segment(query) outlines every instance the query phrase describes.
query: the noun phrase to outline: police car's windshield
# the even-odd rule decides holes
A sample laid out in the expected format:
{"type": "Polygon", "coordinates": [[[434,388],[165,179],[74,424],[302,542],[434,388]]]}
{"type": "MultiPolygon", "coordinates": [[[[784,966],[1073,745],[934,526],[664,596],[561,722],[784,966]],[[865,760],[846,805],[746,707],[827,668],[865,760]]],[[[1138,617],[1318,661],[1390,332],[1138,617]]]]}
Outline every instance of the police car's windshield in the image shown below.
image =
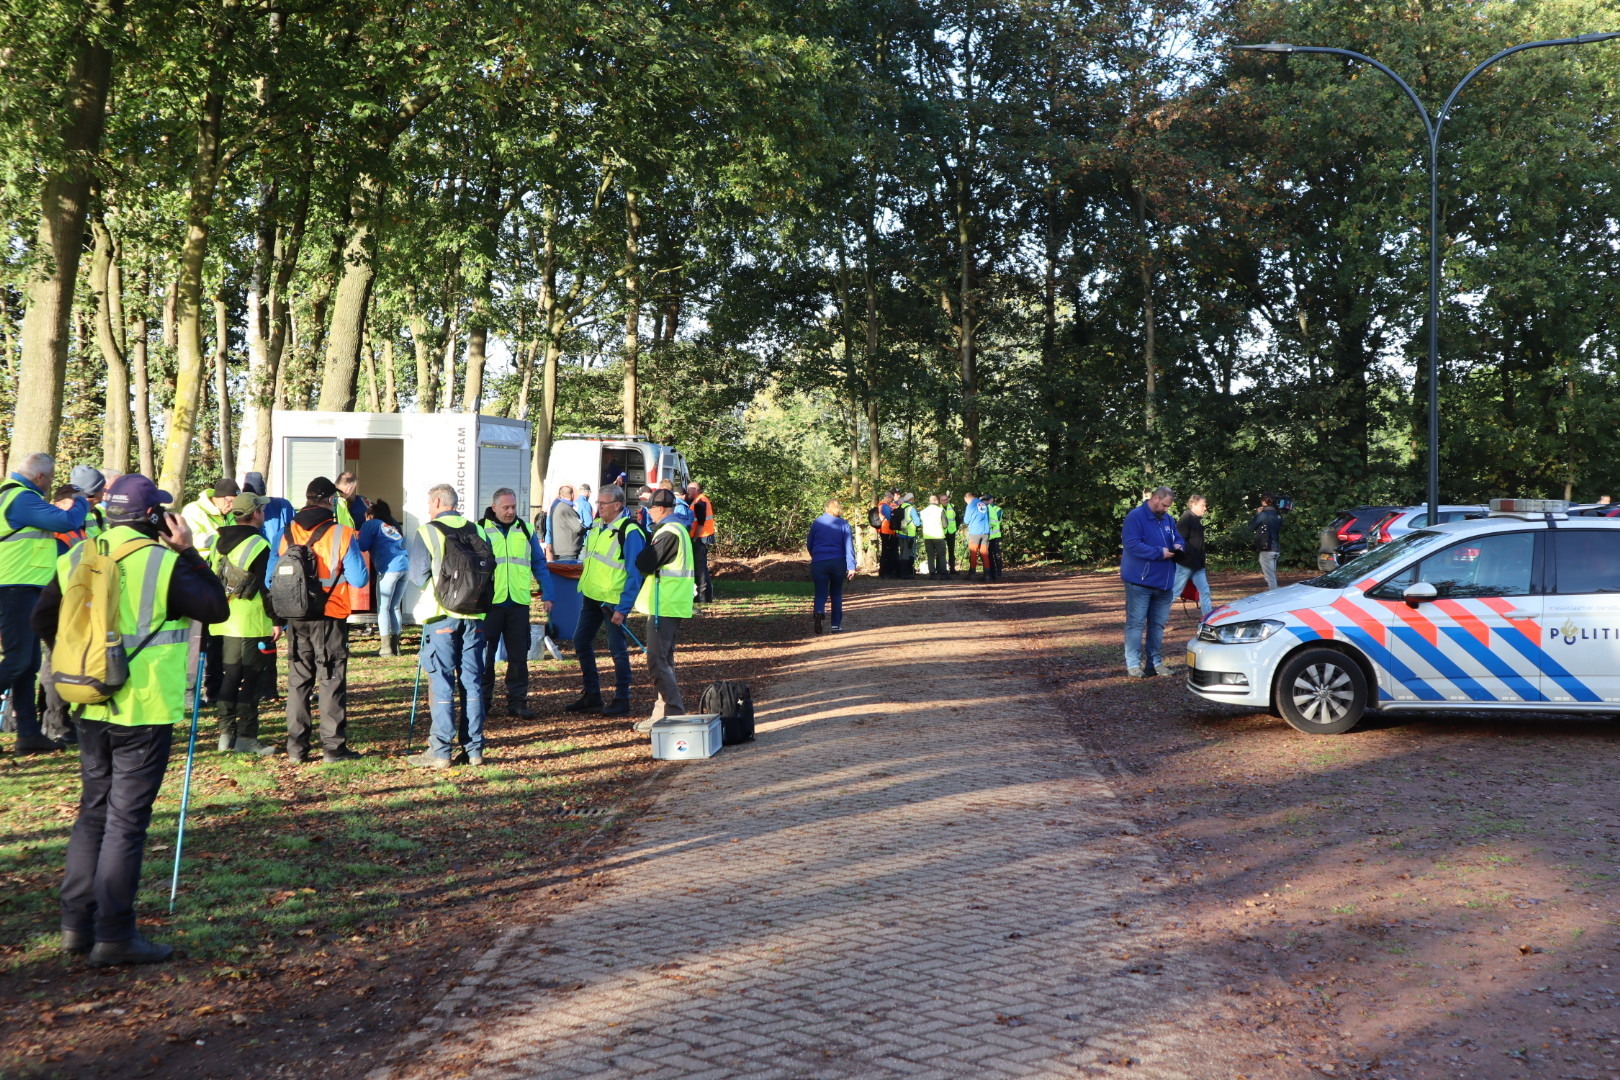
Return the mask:
{"type": "Polygon", "coordinates": [[[1432,531],[1422,530],[1409,533],[1393,541],[1377,546],[1364,555],[1339,567],[1330,573],[1302,582],[1307,585],[1331,589],[1344,589],[1374,574],[1382,567],[1416,550],[1427,546],[1441,538],[1443,534],[1432,531]]]}

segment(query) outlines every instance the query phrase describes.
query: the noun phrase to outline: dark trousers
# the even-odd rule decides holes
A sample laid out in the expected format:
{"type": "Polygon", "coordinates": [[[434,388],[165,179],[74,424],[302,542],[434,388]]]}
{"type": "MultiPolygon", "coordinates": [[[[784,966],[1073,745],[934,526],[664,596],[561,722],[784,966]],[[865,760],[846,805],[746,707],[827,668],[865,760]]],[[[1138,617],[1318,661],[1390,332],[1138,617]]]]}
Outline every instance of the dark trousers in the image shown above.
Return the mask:
{"type": "Polygon", "coordinates": [[[954,531],[946,535],[945,545],[947,577],[953,577],[956,572],[956,536],[954,531]]]}
{"type": "Polygon", "coordinates": [[[222,684],[224,663],[221,637],[210,633],[204,628],[204,635],[202,647],[206,654],[206,662],[204,676],[204,697],[206,702],[211,704],[220,700],[220,689],[222,684]]]}
{"type": "Polygon", "coordinates": [[[694,582],[696,590],[696,600],[700,602],[712,602],[714,595],[709,569],[708,561],[712,538],[701,538],[694,541],[693,547],[694,559],[694,582]]]}
{"type": "Polygon", "coordinates": [[[6,694],[18,738],[41,735],[35,694],[37,673],[41,662],[40,641],[30,626],[30,619],[42,591],[40,586],[2,586],[0,589],[0,662],[0,694],[6,694]]]}
{"type": "Polygon", "coordinates": [[[124,726],[96,720],[80,720],[79,725],[82,791],[78,814],[69,842],[61,898],[63,929],[94,932],[96,941],[121,942],[136,936],[135,904],[147,830],[169,758],[173,725],[124,726]]]}
{"type": "Polygon", "coordinates": [[[994,579],[999,579],[1003,570],[1002,555],[1002,540],[998,537],[993,537],[988,540],[989,564],[990,576],[994,579]]]}
{"type": "Polygon", "coordinates": [[[345,620],[323,617],[314,619],[289,621],[286,626],[286,641],[288,645],[287,746],[290,757],[301,757],[309,751],[311,722],[309,699],[318,684],[320,708],[320,737],[323,751],[333,752],[346,748],[346,705],[347,625],[345,620]]]}
{"type": "Polygon", "coordinates": [[[947,540],[941,539],[927,538],[925,542],[927,556],[928,574],[930,579],[939,579],[945,577],[947,573],[946,562],[946,552],[947,540]]]}
{"type": "Polygon", "coordinates": [[[38,678],[39,688],[37,703],[42,732],[46,737],[72,744],[77,742],[75,721],[67,705],[55,689],[51,679],[51,650],[41,642],[41,664],[38,678]]]}
{"type": "Polygon", "coordinates": [[[486,708],[493,699],[496,659],[500,644],[504,640],[507,659],[505,683],[508,702],[521,703],[526,700],[529,681],[527,657],[531,642],[530,613],[527,605],[516,603],[495,604],[483,621],[484,644],[486,656],[483,685],[486,708]]]}
{"type": "MultiPolygon", "coordinates": [[[[234,715],[257,722],[259,704],[273,677],[273,656],[260,653],[258,646],[261,639],[251,638],[221,637],[222,675],[218,700],[226,716],[234,715]]],[[[248,737],[256,737],[256,729],[248,737]]]]}
{"type": "Polygon", "coordinates": [[[581,669],[583,694],[601,694],[601,687],[596,659],[595,642],[598,632],[606,624],[607,645],[614,661],[616,679],[615,698],[628,701],[630,696],[632,676],[624,627],[614,624],[601,602],[584,596],[573,643],[581,669]]]}
{"type": "Polygon", "coordinates": [[[826,609],[829,598],[831,603],[831,622],[834,627],[841,626],[843,607],[843,588],[846,578],[847,569],[845,560],[841,559],[817,560],[811,563],[811,573],[815,592],[813,610],[814,614],[821,615],[826,609]]]}
{"type": "Polygon", "coordinates": [[[879,577],[892,578],[898,576],[898,546],[899,536],[892,534],[880,534],[879,577]]]}

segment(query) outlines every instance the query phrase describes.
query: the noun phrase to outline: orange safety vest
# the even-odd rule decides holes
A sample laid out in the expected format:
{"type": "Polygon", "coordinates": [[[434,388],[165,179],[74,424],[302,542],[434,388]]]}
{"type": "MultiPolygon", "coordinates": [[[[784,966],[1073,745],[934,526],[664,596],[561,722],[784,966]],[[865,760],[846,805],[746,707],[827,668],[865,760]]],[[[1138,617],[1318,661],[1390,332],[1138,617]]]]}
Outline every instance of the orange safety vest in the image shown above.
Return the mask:
{"type": "Polygon", "coordinates": [[[706,495],[700,494],[691,504],[694,514],[694,523],[690,530],[693,539],[701,539],[715,535],[715,523],[712,503],[706,495]],[[695,520],[696,507],[701,503],[705,508],[705,519],[700,526],[695,520]]]}
{"type": "MultiPolygon", "coordinates": [[[[334,521],[315,552],[318,576],[324,581],[335,581],[324,611],[327,617],[346,620],[352,611],[351,588],[342,577],[344,556],[356,535],[355,531],[334,521]]],[[[305,528],[294,522],[289,524],[282,536],[279,553],[285,553],[290,544],[306,544],[315,530],[305,528]]]]}
{"type": "Polygon", "coordinates": [[[890,506],[888,515],[883,515],[880,509],[880,514],[883,522],[879,530],[881,535],[899,535],[898,531],[893,526],[894,514],[901,511],[899,506],[890,506]]]}

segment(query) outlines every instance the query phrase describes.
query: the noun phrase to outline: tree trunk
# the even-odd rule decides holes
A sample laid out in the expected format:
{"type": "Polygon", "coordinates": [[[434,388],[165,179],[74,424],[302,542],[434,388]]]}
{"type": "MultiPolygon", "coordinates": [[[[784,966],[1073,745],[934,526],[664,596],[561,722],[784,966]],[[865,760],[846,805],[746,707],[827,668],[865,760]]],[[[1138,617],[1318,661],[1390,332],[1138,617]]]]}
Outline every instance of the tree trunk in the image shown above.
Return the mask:
{"type": "Polygon", "coordinates": [[[963,456],[967,479],[975,480],[980,457],[979,434],[979,416],[975,322],[977,315],[972,220],[970,168],[964,165],[958,169],[957,200],[957,238],[960,250],[959,285],[959,328],[960,376],[963,399],[963,456]]]}
{"type": "Polygon", "coordinates": [[[442,411],[452,411],[455,397],[456,362],[460,344],[460,313],[457,309],[450,316],[444,335],[440,366],[439,398],[442,411]]]}
{"type": "Polygon", "coordinates": [[[133,393],[133,418],[135,435],[137,466],[141,474],[150,478],[156,475],[156,469],[150,413],[150,395],[148,355],[150,329],[147,316],[147,305],[150,299],[150,275],[143,269],[140,284],[141,311],[130,322],[128,355],[133,393]]]}
{"type": "Polygon", "coordinates": [[[202,387],[204,364],[201,323],[202,279],[206,261],[209,221],[220,171],[220,138],[224,109],[223,53],[232,38],[239,0],[220,0],[217,25],[209,49],[209,80],[198,124],[195,160],[190,183],[185,237],[182,248],[176,294],[177,363],[174,391],[167,429],[160,487],[182,498],[186,479],[202,387]]]}
{"type": "Polygon", "coordinates": [[[368,327],[363,348],[364,371],[366,388],[367,411],[380,413],[380,389],[375,345],[368,327]]]}
{"type": "Polygon", "coordinates": [[[392,413],[399,411],[395,359],[395,342],[392,335],[383,341],[382,362],[384,384],[381,411],[392,413]]]}
{"type": "Polygon", "coordinates": [[[1155,473],[1153,441],[1157,424],[1157,376],[1153,282],[1154,272],[1150,239],[1147,231],[1145,194],[1138,192],[1136,196],[1137,221],[1140,241],[1139,274],[1142,293],[1143,355],[1145,382],[1144,416],[1146,439],[1144,443],[1144,472],[1149,481],[1153,480],[1155,473]]]}
{"type": "Polygon", "coordinates": [[[481,407],[483,392],[483,381],[486,358],[488,328],[484,325],[475,325],[469,330],[463,400],[463,411],[470,414],[476,414],[481,407]]]}
{"type": "Polygon", "coordinates": [[[253,411],[254,446],[243,448],[243,456],[252,462],[252,471],[268,474],[272,447],[272,411],[284,401],[282,366],[289,325],[287,291],[298,262],[308,216],[310,194],[307,174],[298,190],[297,202],[284,231],[279,220],[279,187],[274,181],[261,188],[260,224],[255,258],[247,301],[247,335],[249,352],[248,405],[253,411]]]}
{"type": "Polygon", "coordinates": [[[527,420],[531,402],[534,366],[540,347],[539,342],[531,342],[520,348],[519,376],[520,383],[518,392],[507,413],[509,417],[520,420],[527,420]]]}
{"type": "Polygon", "coordinates": [[[343,270],[336,290],[319,399],[316,408],[321,411],[347,411],[353,409],[357,374],[365,328],[376,271],[374,219],[381,206],[384,190],[382,181],[365,174],[357,182],[350,196],[350,226],[343,248],[343,270]]]}
{"type": "Polygon", "coordinates": [[[414,314],[410,319],[413,349],[416,364],[417,412],[426,414],[436,410],[436,368],[433,361],[435,348],[431,339],[428,319],[414,314]]]}
{"type": "Polygon", "coordinates": [[[227,368],[229,336],[228,306],[222,296],[215,296],[214,301],[215,325],[215,346],[213,356],[213,367],[215,402],[218,415],[218,435],[220,476],[235,477],[235,463],[233,455],[234,440],[231,421],[232,417],[227,368]]]}
{"type": "Polygon", "coordinates": [[[639,238],[642,221],[636,191],[626,189],[625,285],[626,299],[623,385],[622,390],[622,404],[624,431],[627,436],[634,436],[638,430],[637,402],[638,398],[639,326],[641,302],[641,279],[639,265],[639,238]]]}
{"type": "Polygon", "coordinates": [[[130,467],[130,400],[125,340],[121,338],[124,328],[121,273],[119,267],[119,245],[99,215],[92,220],[94,244],[90,284],[96,299],[96,331],[99,348],[107,364],[106,399],[105,408],[106,422],[103,432],[102,469],[107,472],[125,473],[130,467]]]}
{"type": "MultiPolygon", "coordinates": [[[[54,453],[62,416],[62,397],[67,361],[68,322],[72,311],[92,178],[92,163],[100,148],[107,95],[112,78],[112,54],[107,45],[86,33],[75,45],[72,65],[65,80],[62,117],[62,158],[51,162],[40,191],[40,216],[36,235],[35,262],[26,279],[20,358],[9,460],[13,465],[30,452],[54,453]]],[[[122,0],[108,0],[96,6],[96,21],[117,19],[122,0]]]]}

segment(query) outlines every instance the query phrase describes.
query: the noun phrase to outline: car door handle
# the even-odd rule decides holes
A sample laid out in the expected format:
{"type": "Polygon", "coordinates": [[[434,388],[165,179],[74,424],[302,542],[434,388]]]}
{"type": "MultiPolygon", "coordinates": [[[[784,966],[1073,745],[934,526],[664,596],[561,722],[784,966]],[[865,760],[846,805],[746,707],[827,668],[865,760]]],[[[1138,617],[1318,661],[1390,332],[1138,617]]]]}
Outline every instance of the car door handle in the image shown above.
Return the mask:
{"type": "Polygon", "coordinates": [[[1519,619],[1526,619],[1534,617],[1532,613],[1522,611],[1515,609],[1503,613],[1503,617],[1510,620],[1519,619]]]}

